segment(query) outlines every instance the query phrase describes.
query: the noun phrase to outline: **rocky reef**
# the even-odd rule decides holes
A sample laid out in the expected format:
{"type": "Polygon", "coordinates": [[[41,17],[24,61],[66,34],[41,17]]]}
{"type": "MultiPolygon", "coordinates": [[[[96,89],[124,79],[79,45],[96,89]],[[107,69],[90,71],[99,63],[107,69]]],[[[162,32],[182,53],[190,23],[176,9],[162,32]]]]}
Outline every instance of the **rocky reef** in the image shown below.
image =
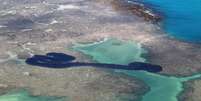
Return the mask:
{"type": "Polygon", "coordinates": [[[162,15],[156,12],[154,12],[151,8],[150,9],[148,5],[138,2],[140,1],[135,1],[119,0],[116,0],[112,1],[112,3],[115,9],[120,10],[128,11],[128,12],[143,18],[146,21],[157,22],[161,21],[162,17],[162,15]]]}

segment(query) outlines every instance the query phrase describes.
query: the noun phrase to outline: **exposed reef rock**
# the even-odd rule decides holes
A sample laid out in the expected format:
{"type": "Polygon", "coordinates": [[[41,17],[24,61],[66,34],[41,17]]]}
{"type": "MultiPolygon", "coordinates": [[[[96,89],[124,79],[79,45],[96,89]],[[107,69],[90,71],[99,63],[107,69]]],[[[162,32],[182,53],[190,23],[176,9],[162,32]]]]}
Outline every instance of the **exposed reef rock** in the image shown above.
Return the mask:
{"type": "Polygon", "coordinates": [[[162,16],[160,14],[153,11],[147,6],[145,5],[147,4],[143,4],[139,2],[135,1],[119,0],[115,0],[111,2],[113,6],[116,10],[128,11],[128,12],[138,16],[144,18],[144,20],[154,22],[159,22],[162,18],[162,16]]]}

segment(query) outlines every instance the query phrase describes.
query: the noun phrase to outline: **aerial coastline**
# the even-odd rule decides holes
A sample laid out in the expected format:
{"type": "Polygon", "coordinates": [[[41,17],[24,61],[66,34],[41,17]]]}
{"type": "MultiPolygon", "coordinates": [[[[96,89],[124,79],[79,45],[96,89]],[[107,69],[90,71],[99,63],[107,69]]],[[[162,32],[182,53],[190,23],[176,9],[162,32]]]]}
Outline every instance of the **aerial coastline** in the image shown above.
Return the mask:
{"type": "Polygon", "coordinates": [[[5,27],[0,27],[0,47],[1,51],[0,56],[0,62],[1,66],[0,70],[1,74],[0,81],[0,91],[10,90],[14,87],[21,88],[27,88],[34,95],[63,96],[68,96],[72,97],[72,101],[81,101],[85,100],[90,101],[99,101],[98,99],[106,98],[103,101],[120,100],[114,97],[119,95],[123,96],[127,94],[129,100],[137,99],[141,98],[144,93],[149,91],[147,85],[140,80],[136,78],[124,75],[125,74],[120,75],[117,73],[111,74],[106,70],[90,68],[90,66],[86,69],[73,69],[53,70],[45,68],[31,66],[24,63],[25,59],[37,54],[45,54],[49,52],[56,52],[67,53],[77,57],[76,61],[87,62],[91,61],[81,53],[69,50],[76,43],[83,43],[96,42],[108,38],[113,38],[125,41],[129,40],[139,44],[148,51],[147,56],[148,62],[160,65],[165,69],[160,74],[183,77],[198,73],[201,71],[200,63],[201,59],[201,46],[196,44],[180,41],[170,37],[166,34],[160,28],[149,21],[159,21],[159,17],[155,18],[142,14],[142,18],[133,14],[126,14],[129,8],[119,7],[123,4],[114,3],[107,0],[78,0],[65,2],[61,0],[57,2],[53,1],[44,1],[43,3],[39,0],[32,4],[28,2],[26,5],[16,5],[13,3],[16,7],[9,8],[1,10],[0,19],[0,24],[5,27]],[[98,88],[99,90],[95,91],[95,95],[89,92],[88,99],[84,97],[88,95],[83,95],[78,98],[74,95],[82,95],[84,92],[93,91],[98,88]],[[126,85],[120,87],[112,83],[119,81],[119,85],[126,85]],[[19,25],[23,22],[27,22],[21,25],[19,25]],[[65,88],[63,90],[57,88],[65,88]],[[97,99],[93,97],[97,95],[97,99]],[[129,97],[133,95],[133,99],[129,97]]]}

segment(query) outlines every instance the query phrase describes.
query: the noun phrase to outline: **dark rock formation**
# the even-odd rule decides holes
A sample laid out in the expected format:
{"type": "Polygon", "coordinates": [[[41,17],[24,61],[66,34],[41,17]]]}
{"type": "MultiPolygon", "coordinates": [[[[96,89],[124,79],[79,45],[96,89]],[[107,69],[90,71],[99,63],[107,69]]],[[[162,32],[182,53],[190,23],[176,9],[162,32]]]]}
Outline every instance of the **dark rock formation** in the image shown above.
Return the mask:
{"type": "Polygon", "coordinates": [[[163,17],[159,14],[153,11],[146,5],[137,1],[134,1],[130,2],[132,1],[127,2],[129,1],[119,0],[116,0],[112,1],[112,3],[115,9],[120,10],[127,11],[136,15],[140,17],[143,17],[144,19],[144,20],[153,22],[157,22],[161,20],[162,18],[163,17]]]}

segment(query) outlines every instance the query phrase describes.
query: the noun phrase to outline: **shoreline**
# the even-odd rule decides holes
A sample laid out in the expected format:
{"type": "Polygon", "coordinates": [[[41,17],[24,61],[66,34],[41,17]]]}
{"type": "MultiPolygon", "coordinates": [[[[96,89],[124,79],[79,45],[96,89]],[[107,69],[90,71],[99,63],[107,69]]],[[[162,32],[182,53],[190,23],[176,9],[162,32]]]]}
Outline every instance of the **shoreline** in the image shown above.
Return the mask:
{"type": "Polygon", "coordinates": [[[179,93],[177,97],[178,101],[193,101],[195,100],[192,100],[192,95],[191,95],[193,91],[193,89],[192,85],[189,84],[194,84],[192,83],[198,79],[193,79],[195,80],[191,80],[184,82],[183,83],[183,91],[179,93]],[[190,100],[190,99],[191,99],[191,100],[190,100]]]}
{"type": "MultiPolygon", "coordinates": [[[[67,2],[67,8],[61,11],[56,11],[56,10],[52,13],[48,13],[50,9],[47,8],[39,10],[40,6],[45,4],[36,5],[32,6],[38,8],[38,10],[30,10],[31,13],[21,13],[20,6],[18,11],[16,10],[17,15],[23,15],[27,19],[29,19],[29,14],[33,14],[37,11],[41,12],[43,14],[37,16],[33,26],[29,26],[33,29],[31,30],[25,30],[21,25],[22,29],[15,29],[16,26],[8,26],[5,30],[15,30],[15,33],[10,32],[8,37],[6,31],[0,40],[1,42],[1,53],[2,57],[8,53],[6,52],[10,52],[17,55],[21,53],[31,52],[33,54],[42,54],[46,53],[50,51],[63,52],[70,53],[79,58],[78,60],[87,61],[84,57],[74,52],[67,51],[68,46],[76,42],[88,42],[96,40],[103,39],[109,37],[115,38],[123,40],[129,40],[137,42],[141,44],[149,49],[151,54],[151,62],[165,66],[164,74],[173,75],[178,75],[182,76],[186,75],[190,75],[201,69],[199,66],[200,58],[201,56],[197,56],[201,51],[195,49],[200,49],[199,47],[186,42],[181,42],[177,40],[169,39],[170,37],[161,32],[157,28],[154,24],[140,20],[138,20],[143,18],[133,16],[129,16],[133,14],[125,15],[126,10],[124,14],[120,14],[115,10],[110,7],[104,5],[96,4],[88,1],[87,3],[83,3],[82,5],[78,3],[73,3],[70,7],[67,2]],[[191,61],[188,60],[189,56],[197,58],[191,61]],[[52,20],[54,20],[54,24],[50,24],[52,20]],[[178,69],[180,65],[182,68],[182,70],[178,69]],[[31,45],[30,43],[34,43],[36,45],[31,45]],[[38,24],[38,22],[42,22],[42,24],[38,24]],[[189,68],[192,66],[197,68],[189,68]],[[48,16],[52,14],[56,15],[48,16]],[[76,9],[72,8],[75,7],[76,9]]],[[[63,95],[62,90],[58,88],[58,92],[53,92],[56,88],[61,86],[65,88],[68,83],[67,81],[63,84],[55,84],[55,81],[40,81],[40,79],[44,79],[53,76],[51,75],[56,75],[59,77],[51,77],[56,80],[60,79],[61,81],[66,77],[73,76],[65,74],[73,72],[76,77],[78,81],[75,82],[75,84],[81,82],[79,77],[88,76],[83,74],[80,76],[75,74],[80,74],[79,70],[73,70],[69,69],[64,72],[38,68],[25,65],[19,66],[19,60],[14,60],[17,58],[12,58],[5,62],[0,64],[5,65],[5,69],[1,67],[1,74],[7,78],[11,78],[8,83],[16,85],[28,86],[33,86],[33,91],[37,94],[49,92],[49,95],[63,95]],[[19,78],[22,77],[27,79],[31,78],[33,79],[29,81],[36,81],[43,87],[39,87],[29,84],[31,83],[24,80],[25,84],[22,84],[23,79],[19,78]],[[45,90],[48,86],[42,84],[46,83],[54,88],[45,90]],[[33,76],[31,77],[27,76],[23,74],[28,72],[33,76]],[[7,73],[11,74],[15,74],[19,76],[8,75],[7,73]],[[15,82],[16,77],[19,81],[15,82]],[[16,69],[16,73],[12,70],[16,69]],[[8,67],[14,67],[12,68],[6,68],[8,67]]],[[[79,69],[83,72],[90,75],[89,71],[96,73],[92,75],[94,75],[98,78],[103,76],[99,76],[106,73],[101,71],[100,70],[97,74],[97,70],[91,69],[85,70],[79,69]]],[[[110,91],[118,92],[113,85],[104,83],[100,85],[99,84],[98,88],[102,89],[108,85],[114,88],[110,91]],[[105,86],[102,88],[100,87],[105,86]]],[[[126,92],[128,88],[132,89],[136,87],[135,91],[140,86],[133,86],[123,89],[121,89],[120,92],[126,92]]],[[[14,14],[11,17],[11,22],[16,23],[12,19],[17,19],[14,14]]],[[[116,77],[115,75],[114,79],[118,81],[121,77],[116,77]]],[[[123,85],[129,82],[122,81],[122,85],[123,85]]],[[[99,83],[97,78],[94,84],[99,83]]],[[[112,79],[106,77],[105,81],[112,79]]],[[[10,22],[9,15],[8,19],[4,18],[10,22]]],[[[3,34],[5,29],[1,29],[3,34]]],[[[75,88],[69,90],[73,90],[79,90],[75,88]]],[[[101,91],[96,94],[101,95],[101,91]]],[[[131,80],[129,79],[125,78],[125,80],[131,80]]],[[[84,93],[85,89],[81,92],[84,93]]],[[[90,80],[95,78],[89,78],[90,80]]],[[[134,84],[139,85],[135,82],[134,84]]],[[[109,76],[114,77],[109,74],[109,76]]],[[[93,86],[95,88],[98,86],[93,86]]]]}
{"type": "Polygon", "coordinates": [[[199,97],[200,93],[200,89],[196,87],[200,86],[200,78],[195,78],[197,79],[194,79],[187,81],[183,83],[183,88],[184,88],[182,92],[179,94],[177,98],[178,98],[178,101],[196,101],[201,99],[199,97]]]}
{"type": "MultiPolygon", "coordinates": [[[[182,82],[183,87],[181,88],[183,88],[182,92],[180,92],[177,96],[178,101],[192,101],[192,96],[193,94],[191,93],[195,91],[192,90],[195,89],[193,85],[193,83],[197,81],[197,80],[201,80],[198,78],[196,79],[190,80],[183,83],[182,82]]],[[[170,40],[175,40],[182,43],[186,43],[191,44],[195,47],[201,48],[199,43],[197,42],[187,41],[181,40],[183,39],[178,39],[175,37],[169,35],[165,38],[168,38],[170,40]]],[[[189,76],[195,74],[200,73],[200,69],[199,71],[195,72],[192,74],[183,75],[183,76],[189,76]]],[[[171,76],[171,74],[162,73],[162,75],[171,76]]],[[[177,77],[181,77],[182,75],[175,75],[177,77]]],[[[150,54],[148,54],[144,57],[149,57],[150,54]]],[[[199,98],[197,99],[198,101],[199,99],[199,98]]],[[[196,99],[196,98],[193,98],[195,99],[196,99]]],[[[151,58],[150,59],[151,61],[151,58]]],[[[197,96],[194,96],[195,97],[197,96]]]]}

